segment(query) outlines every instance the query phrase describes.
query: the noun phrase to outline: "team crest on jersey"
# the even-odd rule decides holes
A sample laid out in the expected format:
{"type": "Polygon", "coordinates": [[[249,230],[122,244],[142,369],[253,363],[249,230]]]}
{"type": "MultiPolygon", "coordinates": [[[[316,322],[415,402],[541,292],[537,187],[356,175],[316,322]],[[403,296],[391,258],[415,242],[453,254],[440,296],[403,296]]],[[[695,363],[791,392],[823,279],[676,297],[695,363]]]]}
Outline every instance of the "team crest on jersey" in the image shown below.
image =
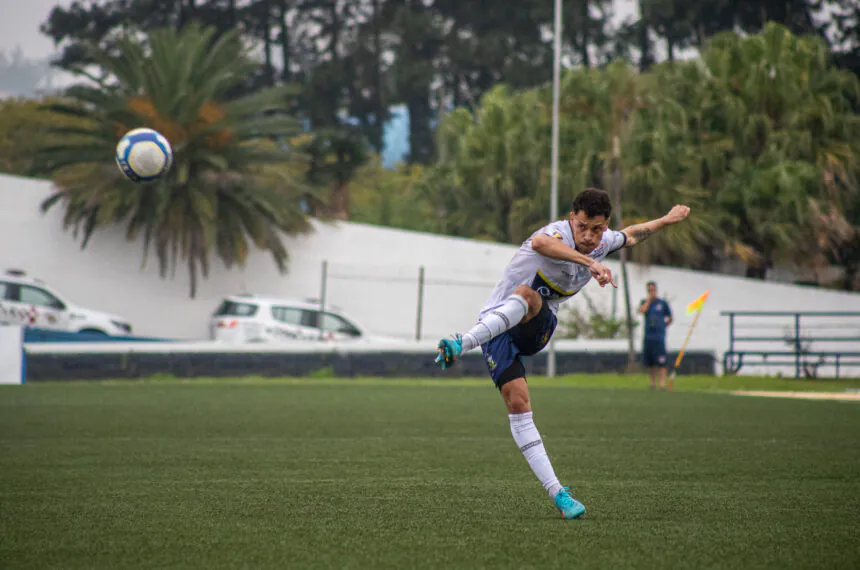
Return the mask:
{"type": "Polygon", "coordinates": [[[490,370],[490,371],[494,371],[497,367],[497,365],[493,358],[489,353],[485,357],[487,363],[490,370]]]}

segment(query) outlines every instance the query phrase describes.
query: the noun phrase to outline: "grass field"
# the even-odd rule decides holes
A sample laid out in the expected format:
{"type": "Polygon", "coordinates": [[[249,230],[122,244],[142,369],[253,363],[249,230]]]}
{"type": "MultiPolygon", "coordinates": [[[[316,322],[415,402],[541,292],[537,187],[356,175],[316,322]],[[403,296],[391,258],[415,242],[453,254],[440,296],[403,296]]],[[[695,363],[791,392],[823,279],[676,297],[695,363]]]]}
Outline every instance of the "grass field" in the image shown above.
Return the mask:
{"type": "Polygon", "coordinates": [[[600,389],[539,380],[533,383],[534,415],[560,477],[590,509],[582,521],[561,521],[515,446],[500,398],[486,382],[292,381],[127,382],[30,385],[0,389],[0,563],[3,568],[569,568],[682,567],[707,568],[848,568],[860,565],[856,526],[860,516],[860,404],[743,398],[711,393],[600,389]]]}

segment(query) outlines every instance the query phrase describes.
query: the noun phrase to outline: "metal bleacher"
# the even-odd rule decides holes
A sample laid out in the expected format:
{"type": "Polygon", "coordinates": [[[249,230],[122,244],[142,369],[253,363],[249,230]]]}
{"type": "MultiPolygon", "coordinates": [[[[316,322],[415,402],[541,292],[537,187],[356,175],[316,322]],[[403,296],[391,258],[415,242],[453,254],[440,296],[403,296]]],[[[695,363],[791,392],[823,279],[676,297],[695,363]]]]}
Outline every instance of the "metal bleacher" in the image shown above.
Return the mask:
{"type": "Polygon", "coordinates": [[[841,369],[860,366],[860,312],[797,312],[732,311],[720,313],[729,318],[730,345],[723,357],[724,372],[734,374],[746,367],[793,367],[795,378],[826,376],[829,369],[838,379],[841,369]]]}

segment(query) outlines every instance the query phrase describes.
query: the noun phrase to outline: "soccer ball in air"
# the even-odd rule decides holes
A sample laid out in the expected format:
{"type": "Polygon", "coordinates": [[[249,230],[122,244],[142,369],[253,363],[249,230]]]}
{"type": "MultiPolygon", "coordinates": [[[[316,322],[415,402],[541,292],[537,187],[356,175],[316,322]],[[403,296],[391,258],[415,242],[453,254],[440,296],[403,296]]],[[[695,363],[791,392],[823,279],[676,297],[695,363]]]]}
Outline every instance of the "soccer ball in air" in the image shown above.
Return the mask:
{"type": "Polygon", "coordinates": [[[130,131],[123,136],[116,148],[116,162],[120,169],[126,177],[136,182],[145,182],[154,180],[164,175],[171,167],[173,160],[173,152],[169,141],[162,135],[154,130],[146,128],[139,128],[130,131]]]}

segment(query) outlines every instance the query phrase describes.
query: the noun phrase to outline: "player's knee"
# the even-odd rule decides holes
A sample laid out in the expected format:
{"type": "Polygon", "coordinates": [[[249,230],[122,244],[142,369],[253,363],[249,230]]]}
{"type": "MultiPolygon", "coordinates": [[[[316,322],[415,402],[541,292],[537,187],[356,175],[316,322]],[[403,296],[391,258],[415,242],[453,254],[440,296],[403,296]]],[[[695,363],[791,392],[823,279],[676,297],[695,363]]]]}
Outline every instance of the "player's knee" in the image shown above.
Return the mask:
{"type": "Polygon", "coordinates": [[[506,403],[509,413],[514,414],[522,414],[531,411],[530,402],[528,395],[517,394],[509,398],[506,403]]]}
{"type": "Polygon", "coordinates": [[[542,300],[540,294],[533,289],[525,285],[520,285],[515,289],[514,293],[524,298],[528,304],[528,310],[526,320],[533,318],[539,312],[542,305],[542,300]]]}
{"type": "Polygon", "coordinates": [[[519,379],[503,387],[502,394],[509,413],[516,414],[526,413],[531,411],[530,402],[528,391],[524,385],[524,381],[519,379]]]}

